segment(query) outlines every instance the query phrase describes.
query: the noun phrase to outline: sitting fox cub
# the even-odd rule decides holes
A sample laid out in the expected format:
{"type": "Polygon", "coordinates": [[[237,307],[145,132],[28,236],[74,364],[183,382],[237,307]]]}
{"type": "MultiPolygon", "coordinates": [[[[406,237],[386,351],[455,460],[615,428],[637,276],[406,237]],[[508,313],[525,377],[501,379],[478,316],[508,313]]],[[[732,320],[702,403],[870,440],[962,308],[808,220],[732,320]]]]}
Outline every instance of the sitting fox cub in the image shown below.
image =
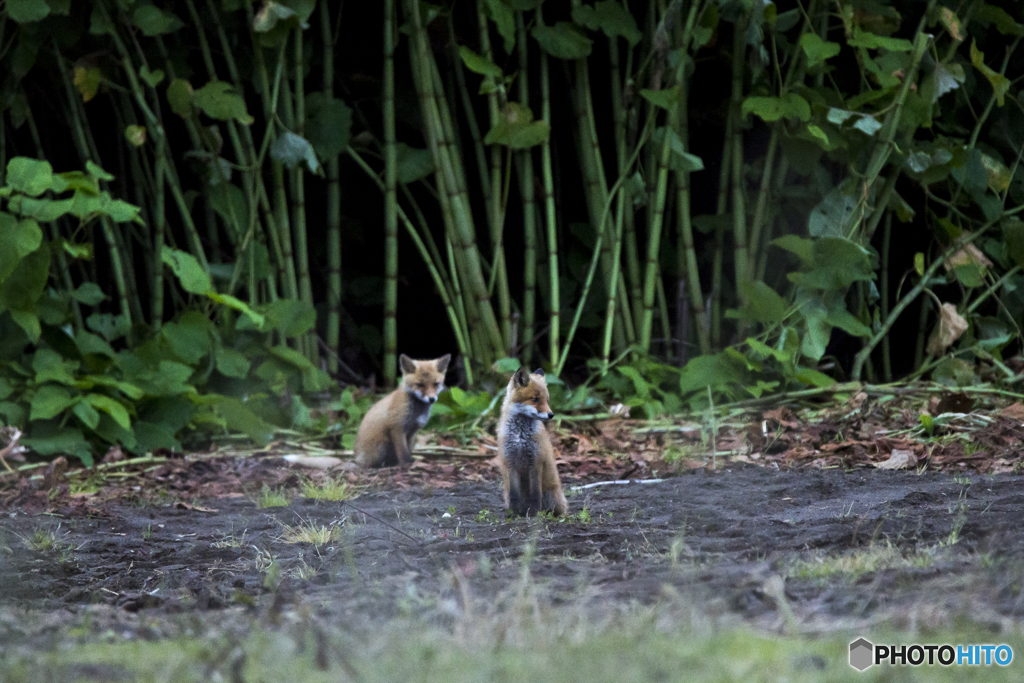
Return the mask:
{"type": "Polygon", "coordinates": [[[503,481],[504,502],[507,508],[520,516],[547,510],[557,516],[566,514],[567,505],[555,463],[554,452],[543,422],[553,417],[549,404],[549,397],[543,370],[537,369],[532,375],[522,366],[511,379],[507,387],[498,432],[498,449],[503,481]]]}
{"type": "Polygon", "coordinates": [[[354,449],[356,463],[369,467],[378,467],[411,464],[411,452],[415,442],[415,435],[428,421],[432,405],[444,387],[445,374],[450,360],[450,354],[431,360],[413,360],[402,353],[399,359],[403,377],[399,387],[373,405],[363,418],[357,433],[354,449]]]}

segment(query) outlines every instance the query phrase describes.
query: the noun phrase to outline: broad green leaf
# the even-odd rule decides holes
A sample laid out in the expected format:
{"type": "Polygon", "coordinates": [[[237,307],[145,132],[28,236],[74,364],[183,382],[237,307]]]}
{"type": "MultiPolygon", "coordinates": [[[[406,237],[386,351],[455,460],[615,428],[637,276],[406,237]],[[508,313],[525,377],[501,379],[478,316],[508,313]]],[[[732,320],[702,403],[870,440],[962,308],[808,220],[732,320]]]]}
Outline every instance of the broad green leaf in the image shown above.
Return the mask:
{"type": "Polygon", "coordinates": [[[235,92],[233,88],[229,83],[215,80],[208,83],[193,94],[192,103],[212,118],[220,120],[236,120],[243,124],[248,125],[254,122],[253,117],[247,113],[245,102],[241,95],[235,92]]]}
{"type": "Polygon", "coordinates": [[[33,357],[32,368],[35,373],[34,382],[40,384],[51,381],[66,385],[72,385],[75,381],[75,373],[79,367],[79,362],[72,359],[65,360],[63,356],[49,348],[38,349],[33,357]]]}
{"type": "Polygon", "coordinates": [[[795,254],[807,265],[812,265],[814,261],[814,241],[794,235],[785,235],[772,241],[773,245],[791,252],[795,254]]]}
{"type": "Polygon", "coordinates": [[[1011,35],[1020,37],[1024,36],[1024,24],[1019,23],[1015,20],[1006,11],[999,7],[988,3],[982,3],[981,5],[973,9],[972,20],[986,22],[994,25],[999,32],[1004,35],[1011,35]]]}
{"type": "MultiPolygon", "coordinates": [[[[0,305],[13,313],[34,313],[36,302],[44,291],[48,279],[50,267],[50,250],[47,243],[43,241],[38,249],[27,255],[18,262],[10,276],[0,284],[0,305]]],[[[38,321],[32,323],[23,315],[16,315],[15,319],[22,325],[29,324],[31,329],[25,330],[34,333],[38,326],[38,321]]]]}
{"type": "Polygon", "coordinates": [[[143,421],[136,421],[132,428],[136,436],[137,450],[143,453],[147,453],[157,449],[165,449],[176,451],[181,449],[181,444],[175,437],[175,432],[161,424],[143,421]]]}
{"type": "Polygon", "coordinates": [[[100,287],[96,283],[90,282],[85,282],[78,287],[71,295],[75,300],[90,306],[95,306],[107,298],[100,287]]]}
{"type": "Polygon", "coordinates": [[[773,357],[781,363],[788,363],[792,358],[791,353],[771,347],[756,339],[747,337],[746,342],[752,351],[757,354],[762,358],[773,357]]]}
{"type": "Polygon", "coordinates": [[[92,405],[88,402],[79,400],[75,404],[72,411],[81,421],[86,426],[91,430],[95,430],[99,425],[100,419],[100,415],[92,405]]]}
{"type": "Polygon", "coordinates": [[[409,184],[428,177],[434,172],[434,161],[430,150],[410,147],[404,143],[396,143],[397,169],[397,179],[399,183],[409,184]]]}
{"type": "Polygon", "coordinates": [[[827,114],[827,120],[831,123],[840,126],[851,117],[856,115],[857,112],[831,107],[827,114]]]}
{"type": "Polygon", "coordinates": [[[184,23],[172,13],[160,9],[153,5],[141,5],[135,9],[132,16],[133,22],[146,36],[151,37],[174,32],[183,27],[184,23]]]}
{"type": "Polygon", "coordinates": [[[835,385],[836,381],[827,375],[811,368],[799,368],[794,377],[800,381],[815,387],[829,387],[835,385]]]}
{"type": "Polygon", "coordinates": [[[826,321],[828,311],[820,299],[804,295],[797,301],[798,309],[804,321],[804,332],[800,348],[803,355],[816,362],[823,356],[831,337],[832,325],[826,321]]]}
{"type": "Polygon", "coordinates": [[[845,237],[845,232],[851,216],[857,207],[857,199],[845,194],[838,188],[833,188],[809,214],[808,223],[808,233],[813,237],[845,237]]]}
{"type": "Polygon", "coordinates": [[[933,75],[935,85],[933,90],[932,103],[936,102],[941,96],[957,88],[966,81],[966,76],[962,65],[957,63],[951,63],[947,65],[940,63],[936,63],[933,75]]]}
{"type": "Polygon", "coordinates": [[[225,294],[221,294],[211,290],[205,293],[209,298],[218,303],[225,305],[246,315],[258,329],[262,329],[265,319],[263,315],[255,311],[246,303],[231,295],[225,294]]]}
{"type": "Polygon", "coordinates": [[[1004,105],[1005,97],[1011,84],[1010,80],[1005,76],[997,72],[985,64],[984,59],[984,53],[977,49],[976,41],[972,41],[970,49],[970,55],[972,63],[988,80],[992,87],[997,100],[997,103],[1000,107],[1004,105]]]}
{"type": "Polygon", "coordinates": [[[1017,265],[1024,266],[1024,222],[1017,219],[1008,219],[1003,226],[1003,238],[1007,246],[1008,252],[1010,256],[1017,265]]]}
{"type": "Polygon", "coordinates": [[[271,354],[292,365],[299,369],[310,369],[314,367],[306,356],[295,350],[283,345],[278,345],[268,349],[271,354]]]}
{"type": "Polygon", "coordinates": [[[510,357],[500,359],[492,365],[492,370],[496,373],[502,375],[512,375],[521,367],[521,363],[518,358],[510,357]]]}
{"type": "Polygon", "coordinates": [[[115,315],[107,313],[94,313],[86,319],[86,326],[101,336],[108,342],[114,341],[126,335],[130,329],[127,319],[122,315],[115,315]]]}
{"type": "Polygon", "coordinates": [[[305,162],[309,171],[319,175],[324,174],[313,147],[308,140],[290,131],[286,131],[277,138],[271,147],[270,154],[272,158],[288,167],[293,168],[305,162]]]}
{"type": "Polygon", "coordinates": [[[29,419],[32,420],[53,418],[61,414],[79,400],[78,396],[73,396],[66,388],[55,385],[43,385],[35,393],[31,401],[29,419]]]}
{"type": "Polygon", "coordinates": [[[208,195],[211,206],[233,233],[235,242],[241,241],[245,233],[248,229],[251,216],[248,202],[243,191],[234,184],[226,182],[222,182],[210,186],[208,195]]]}
{"type": "Polygon", "coordinates": [[[278,299],[278,300],[262,308],[269,329],[278,330],[287,338],[294,338],[302,335],[312,329],[316,321],[316,311],[309,305],[296,299],[278,299]]]}
{"type": "Polygon", "coordinates": [[[670,137],[669,141],[670,147],[669,165],[671,169],[679,173],[699,171],[705,169],[701,158],[687,151],[679,135],[669,127],[658,127],[652,136],[652,143],[655,149],[660,150],[663,143],[666,130],[668,130],[670,137]]]}
{"type": "Polygon", "coordinates": [[[219,347],[216,351],[216,366],[218,371],[226,376],[240,379],[246,377],[249,371],[251,363],[244,354],[234,349],[226,347],[219,347]]]}
{"type": "Polygon", "coordinates": [[[828,291],[838,291],[856,281],[869,281],[873,279],[873,274],[868,253],[863,247],[847,239],[834,237],[822,237],[814,242],[814,270],[802,273],[792,273],[787,276],[790,280],[804,287],[828,291]]]}
{"type": "Polygon", "coordinates": [[[277,27],[278,23],[295,17],[295,21],[289,23],[293,25],[298,25],[298,19],[294,10],[287,6],[271,0],[267,0],[260,8],[256,14],[253,23],[253,31],[257,33],[266,33],[277,27]]]}
{"type": "Polygon", "coordinates": [[[73,386],[81,390],[89,390],[98,386],[111,388],[119,391],[129,398],[136,400],[143,398],[146,394],[142,389],[132,384],[112,378],[106,375],[88,375],[77,379],[73,386]]]}
{"type": "Polygon", "coordinates": [[[856,47],[860,47],[868,49],[883,49],[894,52],[910,52],[913,48],[913,44],[910,40],[882,36],[861,30],[859,27],[855,27],[853,38],[847,41],[849,46],[856,47]]]}
{"type": "Polygon", "coordinates": [[[566,59],[580,59],[588,57],[592,50],[592,41],[581,33],[569,22],[558,22],[553,26],[547,26],[540,24],[533,27],[531,34],[548,54],[557,58],[566,59]]]}
{"type": "Polygon", "coordinates": [[[206,397],[214,408],[225,421],[228,428],[245,434],[259,445],[266,445],[273,437],[273,427],[259,417],[240,400],[236,398],[215,395],[206,397]]]}
{"type": "Polygon", "coordinates": [[[508,6],[499,0],[485,0],[483,4],[483,11],[495,24],[499,33],[503,39],[505,53],[510,53],[515,45],[516,31],[514,14],[508,6]]]}
{"type": "Polygon", "coordinates": [[[955,13],[947,7],[937,7],[936,13],[939,20],[946,29],[949,34],[955,41],[960,42],[966,39],[966,31],[962,23],[955,13]]]}
{"type": "Polygon", "coordinates": [[[128,411],[123,404],[116,400],[105,395],[92,393],[85,396],[85,400],[96,409],[109,415],[124,429],[130,429],[131,425],[131,420],[128,411]]]}
{"type": "Polygon", "coordinates": [[[863,115],[858,118],[852,127],[872,137],[883,125],[870,115],[863,115]]]}
{"type": "Polygon", "coordinates": [[[0,282],[6,281],[11,275],[19,264],[20,260],[40,247],[42,240],[42,232],[36,220],[26,219],[19,221],[8,213],[0,212],[0,253],[5,254],[6,258],[0,259],[0,282]]]}
{"type": "Polygon", "coordinates": [[[865,325],[848,311],[843,305],[843,299],[837,299],[838,305],[832,307],[826,319],[828,323],[843,330],[852,336],[867,337],[871,337],[871,329],[865,325]]]}
{"type": "Polygon", "coordinates": [[[72,207],[72,199],[56,200],[45,198],[38,199],[26,196],[13,197],[8,206],[8,210],[12,210],[16,199],[21,199],[17,210],[21,215],[33,218],[41,222],[47,222],[56,220],[65,214],[70,212],[72,207]]]}
{"type": "Polygon", "coordinates": [[[738,364],[736,360],[723,353],[697,356],[691,359],[680,373],[680,391],[683,395],[696,391],[706,391],[708,386],[713,389],[742,381],[744,368],[738,364]]]}
{"type": "Polygon", "coordinates": [[[146,64],[139,68],[139,75],[142,80],[147,83],[150,87],[154,88],[162,82],[165,76],[164,71],[160,69],[152,70],[152,72],[146,64]]]}
{"type": "Polygon", "coordinates": [[[6,0],[5,8],[7,13],[13,21],[21,24],[39,21],[47,17],[50,12],[50,7],[44,2],[40,0],[6,0]]]}
{"type": "Polygon", "coordinates": [[[824,63],[829,59],[838,55],[840,51],[841,47],[838,43],[822,40],[816,33],[805,33],[800,39],[800,45],[807,57],[807,67],[812,68],[824,63]]]}
{"type": "Polygon", "coordinates": [[[145,126],[137,125],[133,125],[126,126],[124,135],[127,142],[134,147],[140,147],[145,144],[147,133],[145,126]]]}
{"type": "Polygon", "coordinates": [[[88,102],[92,100],[98,92],[99,86],[102,80],[102,71],[97,67],[86,67],[76,66],[74,70],[73,83],[75,87],[81,95],[83,102],[88,102]]]}
{"type": "Polygon", "coordinates": [[[159,334],[166,340],[175,356],[186,364],[194,366],[210,352],[212,343],[210,335],[210,322],[206,317],[195,312],[186,312],[179,320],[170,322],[164,325],[159,334]]]}
{"type": "Polygon", "coordinates": [[[14,190],[34,197],[38,196],[50,188],[53,181],[53,174],[52,167],[48,161],[17,156],[11,159],[7,165],[5,180],[6,184],[14,190]]]}
{"type": "Polygon", "coordinates": [[[174,78],[168,86],[167,91],[167,98],[172,111],[176,114],[185,118],[189,118],[192,113],[192,105],[193,89],[191,85],[187,80],[180,78],[174,78]]]}
{"type": "Polygon", "coordinates": [[[44,456],[59,454],[66,454],[78,457],[86,467],[91,467],[93,463],[92,449],[78,428],[60,428],[57,424],[46,422],[32,424],[29,431],[30,436],[22,439],[22,443],[38,454],[44,456]]]}
{"type": "Polygon", "coordinates": [[[498,121],[495,125],[487,134],[484,140],[485,144],[501,144],[514,149],[525,149],[545,142],[549,137],[550,129],[547,123],[542,121],[533,121],[533,114],[530,109],[515,102],[508,102],[500,112],[498,121]]]}
{"type": "Polygon", "coordinates": [[[639,30],[635,19],[623,5],[616,0],[598,0],[593,7],[586,5],[579,5],[573,8],[572,15],[573,21],[592,30],[601,30],[611,39],[621,36],[627,40],[631,47],[636,46],[642,38],[642,34],[639,30]]]}
{"type": "Polygon", "coordinates": [[[788,307],[787,302],[768,285],[762,281],[750,282],[740,282],[739,288],[742,298],[747,302],[742,311],[744,315],[763,324],[767,325],[780,322],[785,318],[788,307]]]}
{"type": "Polygon", "coordinates": [[[809,103],[802,97],[795,93],[788,93],[782,97],[747,97],[742,104],[742,116],[753,113],[767,122],[772,122],[784,117],[798,119],[804,122],[810,121],[811,112],[809,103]]]}
{"type": "Polygon", "coordinates": [[[305,136],[321,159],[330,159],[343,152],[349,145],[351,132],[353,112],[341,99],[327,97],[323,92],[314,92],[306,96],[306,117],[305,136]]]}
{"type": "Polygon", "coordinates": [[[188,253],[177,249],[173,249],[164,245],[161,252],[162,262],[170,266],[178,278],[183,288],[188,292],[195,294],[208,294],[213,291],[213,285],[209,275],[202,267],[196,258],[188,253]]]}
{"type": "Polygon", "coordinates": [[[656,106],[670,111],[676,107],[678,103],[680,94],[680,86],[675,86],[661,90],[654,90],[642,89],[640,92],[641,96],[656,106]]]}
{"type": "Polygon", "coordinates": [[[498,79],[502,79],[504,76],[502,69],[488,59],[478,54],[471,49],[465,46],[459,46],[459,52],[460,58],[466,67],[475,73],[488,77],[498,79]]]}

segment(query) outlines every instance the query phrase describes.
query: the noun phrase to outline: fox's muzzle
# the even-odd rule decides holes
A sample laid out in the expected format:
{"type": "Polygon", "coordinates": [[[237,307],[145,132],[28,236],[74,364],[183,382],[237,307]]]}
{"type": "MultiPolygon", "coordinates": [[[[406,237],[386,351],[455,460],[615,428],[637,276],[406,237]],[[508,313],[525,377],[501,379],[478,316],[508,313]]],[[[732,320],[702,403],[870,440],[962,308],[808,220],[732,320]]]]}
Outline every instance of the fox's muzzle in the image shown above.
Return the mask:
{"type": "Polygon", "coordinates": [[[542,420],[548,420],[552,419],[554,415],[553,412],[541,413],[543,412],[538,412],[537,417],[542,420]]]}

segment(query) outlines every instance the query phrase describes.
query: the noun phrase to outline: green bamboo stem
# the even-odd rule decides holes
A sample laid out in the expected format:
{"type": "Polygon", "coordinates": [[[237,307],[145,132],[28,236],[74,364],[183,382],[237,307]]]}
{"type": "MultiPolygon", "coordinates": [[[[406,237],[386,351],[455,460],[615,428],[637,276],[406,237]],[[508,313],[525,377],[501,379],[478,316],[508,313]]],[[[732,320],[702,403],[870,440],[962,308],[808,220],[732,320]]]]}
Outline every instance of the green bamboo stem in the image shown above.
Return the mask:
{"type": "Polygon", "coordinates": [[[451,192],[449,199],[461,253],[471,301],[478,310],[483,335],[489,348],[477,348],[479,360],[488,364],[504,352],[499,325],[487,293],[480,256],[476,246],[472,217],[464,184],[460,186],[461,166],[457,169],[457,151],[451,148],[445,133],[445,125],[450,125],[450,116],[444,122],[441,111],[444,106],[435,95],[434,80],[435,65],[429,50],[427,36],[420,17],[418,0],[407,0],[409,10],[407,14],[412,16],[414,25],[414,72],[420,91],[424,122],[437,173],[437,180],[451,192]]]}
{"type": "MultiPolygon", "coordinates": [[[[548,340],[550,367],[556,368],[561,367],[561,360],[559,356],[560,342],[560,302],[558,228],[556,216],[550,139],[546,139],[541,146],[541,156],[544,210],[547,238],[549,293],[549,327],[548,340]]],[[[552,121],[551,114],[550,81],[548,57],[542,49],[540,58],[542,106],[541,119],[550,126],[552,121]]]]}
{"type": "Polygon", "coordinates": [[[398,202],[396,189],[397,177],[397,155],[395,125],[394,24],[394,0],[384,0],[384,76],[383,115],[385,178],[384,184],[385,202],[385,293],[384,316],[384,352],[383,369],[385,386],[392,387],[395,383],[397,367],[397,274],[398,270],[397,217],[398,202]]]}
{"type": "MultiPolygon", "coordinates": [[[[340,350],[341,302],[342,288],[341,265],[341,204],[339,155],[333,155],[326,161],[327,187],[327,207],[326,214],[328,271],[327,286],[327,294],[326,343],[331,352],[327,357],[328,371],[333,374],[338,372],[337,356],[340,350]]],[[[331,31],[329,6],[327,2],[320,2],[320,11],[323,52],[323,90],[327,98],[333,98],[334,74],[334,55],[335,41],[331,31]]]]}
{"type": "MultiPolygon", "coordinates": [[[[521,337],[522,356],[525,364],[531,367],[534,353],[534,335],[536,303],[537,255],[536,215],[533,158],[532,147],[518,152],[518,176],[522,204],[524,239],[523,302],[521,319],[523,331],[521,337]]],[[[520,104],[524,107],[529,107],[528,54],[528,41],[522,12],[516,12],[518,42],[519,69],[518,74],[518,92],[520,104]]]]}
{"type": "Polygon", "coordinates": [[[458,52],[458,45],[452,19],[453,13],[448,15],[449,38],[452,51],[451,59],[465,119],[473,145],[479,181],[481,185],[481,193],[485,201],[485,212],[487,216],[491,216],[493,212],[490,180],[485,150],[472,99],[470,95],[461,58],[458,52]]]}
{"type": "MultiPolygon", "coordinates": [[[[887,211],[886,215],[881,256],[880,288],[880,301],[881,317],[887,320],[889,313],[889,272],[892,219],[892,213],[887,211]]],[[[891,351],[889,334],[882,338],[883,364],[883,379],[887,382],[892,382],[891,351]]]]}
{"type": "MultiPolygon", "coordinates": [[[[307,234],[305,203],[305,170],[302,165],[297,165],[291,172],[292,195],[291,200],[295,245],[297,274],[300,300],[312,309],[314,305],[309,266],[309,248],[307,234]]],[[[301,137],[305,138],[305,97],[304,93],[303,30],[301,26],[295,29],[294,46],[294,131],[301,137]]],[[[304,339],[306,357],[315,365],[319,365],[319,351],[314,328],[304,339]]]]}
{"type": "MultiPolygon", "coordinates": [[[[712,350],[720,349],[722,342],[722,318],[721,311],[725,237],[725,227],[723,219],[716,222],[714,237],[714,248],[712,266],[712,284],[710,308],[711,328],[710,340],[712,350]]],[[[730,113],[726,118],[726,124],[723,140],[716,210],[716,217],[722,218],[727,214],[731,174],[733,129],[735,121],[730,108],[730,113]]],[[[701,312],[706,315],[702,306],[701,312]]]]}
{"type": "MultiPolygon", "coordinates": [[[[744,36],[749,19],[749,13],[745,13],[734,23],[731,114],[734,118],[732,145],[731,174],[733,232],[734,243],[735,285],[741,307],[747,302],[741,292],[741,286],[750,281],[750,267],[745,199],[743,180],[743,135],[741,107],[744,95],[743,90],[746,45],[744,36]]],[[[740,338],[744,337],[744,323],[740,321],[740,338]]]]}

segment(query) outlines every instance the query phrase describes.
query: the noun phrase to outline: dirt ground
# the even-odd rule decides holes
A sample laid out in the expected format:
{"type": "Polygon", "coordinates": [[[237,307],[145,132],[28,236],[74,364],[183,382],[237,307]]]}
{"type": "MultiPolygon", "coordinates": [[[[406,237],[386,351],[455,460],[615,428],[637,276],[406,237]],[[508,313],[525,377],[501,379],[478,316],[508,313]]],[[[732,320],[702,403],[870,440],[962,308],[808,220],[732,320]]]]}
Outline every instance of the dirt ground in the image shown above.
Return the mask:
{"type": "MultiPolygon", "coordinates": [[[[672,592],[685,596],[707,614],[731,616],[766,630],[812,632],[923,620],[938,628],[966,615],[994,626],[1017,621],[1024,612],[1019,576],[1024,562],[1024,537],[1018,531],[1024,511],[1024,477],[1009,475],[960,476],[874,471],[781,471],[742,465],[712,472],[701,470],[659,481],[570,490],[571,519],[503,519],[496,483],[467,483],[444,489],[384,490],[337,502],[298,498],[281,507],[260,508],[244,495],[187,503],[108,503],[99,514],[66,517],[8,512],[0,522],[4,582],[0,583],[0,643],[38,643],[41,635],[75,626],[148,638],[171,635],[183,612],[284,609],[303,604],[324,621],[367,633],[393,617],[414,612],[443,622],[459,610],[466,591],[487,603],[515,583],[525,567],[553,599],[608,609],[611,604],[653,604],[672,592]],[[298,529],[327,529],[325,543],[289,542],[298,529]]],[[[236,465],[268,475],[285,468],[278,460],[239,460],[236,465]]]]}
{"type": "MultiPolygon", "coordinates": [[[[63,479],[57,471],[8,483],[0,489],[0,666],[11,653],[44,652],[67,642],[156,641],[243,629],[252,625],[309,624],[364,646],[399,620],[457,635],[516,606],[528,590],[534,606],[593,623],[668,605],[682,621],[805,638],[889,630],[955,630],[965,623],[993,634],[1019,633],[1024,609],[1024,534],[1024,479],[1019,470],[1019,416],[979,419],[968,438],[950,426],[926,438],[906,432],[864,440],[857,425],[826,417],[810,423],[784,410],[759,415],[752,423],[722,427],[718,450],[745,439],[746,451],[719,458],[685,456],[700,431],[680,424],[647,428],[595,425],[561,430],[557,448],[571,514],[566,518],[505,519],[490,439],[433,441],[411,469],[363,473],[346,466],[327,471],[289,465],[275,451],[245,458],[210,454],[168,459],[63,479]],[[914,466],[898,471],[873,468],[902,448],[920,454],[914,466]],[[331,489],[346,500],[313,498],[331,489]]],[[[502,639],[505,629],[492,619],[489,634],[502,639]]]]}

